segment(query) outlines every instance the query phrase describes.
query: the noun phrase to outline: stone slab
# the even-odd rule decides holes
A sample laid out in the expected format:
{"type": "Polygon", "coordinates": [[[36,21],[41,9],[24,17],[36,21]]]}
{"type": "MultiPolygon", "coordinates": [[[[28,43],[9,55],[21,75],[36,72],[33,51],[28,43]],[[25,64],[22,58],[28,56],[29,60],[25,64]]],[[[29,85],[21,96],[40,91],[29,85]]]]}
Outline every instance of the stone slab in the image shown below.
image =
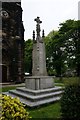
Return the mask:
{"type": "MultiPolygon", "coordinates": [[[[42,100],[36,101],[38,102],[34,101],[33,102],[27,99],[25,99],[21,97],[18,98],[20,98],[20,102],[21,102],[29,107],[35,107],[40,106],[44,104],[47,104],[55,102],[60,100],[61,96],[55,96],[57,97],[53,97],[49,99],[42,100]]],[[[14,98],[19,96],[17,96],[17,95],[9,93],[10,92],[5,92],[5,94],[10,96],[14,98]]]]}
{"type": "Polygon", "coordinates": [[[22,103],[30,107],[33,107],[45,104],[53,102],[60,100],[61,96],[63,92],[63,88],[59,87],[55,86],[57,87],[47,89],[39,90],[35,90],[27,89],[24,87],[20,87],[15,90],[11,90],[8,92],[3,93],[13,97],[18,97],[22,103]]]}
{"type": "Polygon", "coordinates": [[[31,95],[27,93],[25,93],[15,90],[10,90],[9,92],[15,95],[19,96],[23,98],[28,99],[31,101],[35,101],[33,100],[38,101],[48,98],[47,99],[63,94],[62,93],[62,91],[59,91],[51,93],[44,94],[38,95],[34,96],[36,95],[31,95]]]}
{"type": "Polygon", "coordinates": [[[38,95],[50,93],[57,92],[55,91],[60,91],[61,89],[61,91],[65,88],[54,86],[56,87],[46,89],[36,90],[28,89],[24,87],[17,87],[16,90],[26,93],[28,93],[32,95],[36,95],[34,96],[38,95]]]}
{"type": "Polygon", "coordinates": [[[54,81],[52,77],[48,76],[32,76],[30,77],[25,77],[25,87],[28,89],[38,90],[41,89],[45,89],[54,87],[54,81]]]}

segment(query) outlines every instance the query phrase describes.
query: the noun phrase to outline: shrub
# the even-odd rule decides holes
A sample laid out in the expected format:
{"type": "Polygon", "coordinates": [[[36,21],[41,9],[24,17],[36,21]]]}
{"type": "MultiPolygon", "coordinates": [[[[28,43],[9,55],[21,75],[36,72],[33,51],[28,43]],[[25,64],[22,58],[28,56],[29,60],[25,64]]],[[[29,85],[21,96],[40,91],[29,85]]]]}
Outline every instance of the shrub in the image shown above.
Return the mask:
{"type": "MultiPolygon", "coordinates": [[[[9,96],[5,95],[2,95],[2,99],[1,97],[2,101],[2,115],[0,119],[1,120],[29,120],[30,116],[29,118],[29,113],[25,110],[23,105],[18,98],[13,98],[9,96]]],[[[1,103],[0,105],[1,107],[1,103]]]]}
{"type": "Polygon", "coordinates": [[[70,119],[74,118],[77,119],[75,120],[80,119],[80,84],[72,84],[74,85],[70,85],[66,86],[65,90],[61,99],[61,106],[62,118],[68,118],[66,119],[72,118],[70,119]]]}

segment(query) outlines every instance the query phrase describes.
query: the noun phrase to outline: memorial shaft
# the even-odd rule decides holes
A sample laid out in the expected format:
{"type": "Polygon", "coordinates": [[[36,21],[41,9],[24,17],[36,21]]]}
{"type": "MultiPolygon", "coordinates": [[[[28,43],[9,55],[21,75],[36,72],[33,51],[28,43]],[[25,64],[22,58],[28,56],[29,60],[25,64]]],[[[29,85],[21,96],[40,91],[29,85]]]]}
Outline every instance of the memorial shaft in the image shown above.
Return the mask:
{"type": "Polygon", "coordinates": [[[47,75],[46,64],[46,59],[45,46],[43,39],[43,38],[40,37],[40,23],[42,23],[42,20],[41,22],[38,16],[35,20],[37,23],[36,28],[37,36],[35,42],[33,42],[33,51],[32,56],[33,56],[32,60],[33,58],[33,64],[32,75],[35,76],[46,76],[47,75]]]}

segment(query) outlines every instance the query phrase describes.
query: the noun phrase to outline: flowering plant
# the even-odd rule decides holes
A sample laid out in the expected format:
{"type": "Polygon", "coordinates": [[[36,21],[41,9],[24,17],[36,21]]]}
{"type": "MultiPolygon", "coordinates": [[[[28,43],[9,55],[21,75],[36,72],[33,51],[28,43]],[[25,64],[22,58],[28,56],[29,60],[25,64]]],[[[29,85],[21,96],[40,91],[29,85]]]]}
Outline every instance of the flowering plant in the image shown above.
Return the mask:
{"type": "Polygon", "coordinates": [[[9,96],[5,95],[0,95],[0,104],[1,112],[0,110],[1,115],[0,120],[29,120],[30,116],[29,118],[29,112],[28,112],[24,109],[24,105],[20,102],[19,98],[13,98],[9,96]]]}

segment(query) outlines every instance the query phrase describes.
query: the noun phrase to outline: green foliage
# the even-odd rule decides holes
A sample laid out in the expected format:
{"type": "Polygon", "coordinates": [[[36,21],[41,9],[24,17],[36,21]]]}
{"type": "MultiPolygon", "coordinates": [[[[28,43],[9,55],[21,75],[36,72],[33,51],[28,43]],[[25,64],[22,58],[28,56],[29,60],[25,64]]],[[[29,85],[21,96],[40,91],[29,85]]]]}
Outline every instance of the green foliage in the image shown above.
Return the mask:
{"type": "Polygon", "coordinates": [[[61,75],[64,71],[64,62],[65,56],[63,51],[62,53],[61,47],[63,47],[63,44],[62,37],[59,33],[59,31],[54,31],[50,32],[50,33],[45,39],[46,45],[46,49],[47,63],[47,67],[48,73],[52,73],[53,76],[54,72],[54,70],[57,76],[61,76],[61,75]],[[52,72],[51,68],[52,70],[53,68],[53,74],[52,72]]]}
{"type": "Polygon", "coordinates": [[[1,113],[2,111],[2,115],[0,119],[1,120],[29,120],[30,116],[29,118],[29,112],[25,112],[27,111],[25,110],[23,104],[20,102],[18,98],[13,98],[9,96],[4,95],[0,95],[0,108],[2,105],[2,109],[1,113]]]}
{"type": "Polygon", "coordinates": [[[24,60],[24,64],[25,72],[31,73],[32,71],[32,46],[33,44],[31,39],[27,39],[29,40],[25,41],[25,49],[24,53],[25,51],[24,60]]]}
{"type": "Polygon", "coordinates": [[[77,21],[73,20],[67,20],[67,21],[61,24],[60,25],[59,33],[63,36],[63,40],[65,44],[64,45],[67,55],[67,59],[66,57],[67,60],[67,64],[68,66],[71,70],[75,69],[78,77],[79,75],[80,77],[80,20],[77,21]]]}
{"type": "Polygon", "coordinates": [[[46,48],[47,64],[47,68],[48,72],[52,69],[54,70],[55,68],[56,74],[57,76],[61,76],[62,75],[68,71],[68,69],[72,71],[75,71],[76,69],[77,76],[80,76],[80,20],[77,21],[73,20],[69,19],[71,20],[64,21],[66,22],[61,23],[58,31],[54,31],[54,30],[49,33],[45,38],[46,48]]]}
{"type": "Polygon", "coordinates": [[[64,93],[61,99],[61,106],[62,118],[68,119],[71,118],[71,119],[74,118],[77,120],[78,119],[80,119],[80,84],[76,84],[78,83],[75,84],[66,86],[64,93]]]}

